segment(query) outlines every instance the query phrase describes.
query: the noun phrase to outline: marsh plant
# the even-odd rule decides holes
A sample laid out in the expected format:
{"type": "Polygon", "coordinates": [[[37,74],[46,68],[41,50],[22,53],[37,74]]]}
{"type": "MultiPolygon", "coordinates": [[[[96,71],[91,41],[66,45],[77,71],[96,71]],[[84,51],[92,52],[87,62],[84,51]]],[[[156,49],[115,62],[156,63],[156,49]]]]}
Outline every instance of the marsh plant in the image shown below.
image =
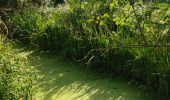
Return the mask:
{"type": "Polygon", "coordinates": [[[26,100],[31,99],[33,91],[32,92],[33,88],[34,76],[34,72],[33,68],[29,65],[26,58],[24,57],[18,56],[20,55],[12,50],[11,45],[12,47],[11,43],[5,43],[4,45],[4,40],[2,36],[0,35],[0,71],[0,99],[3,100],[18,100],[22,99],[26,100]]]}
{"type": "Polygon", "coordinates": [[[32,45],[40,47],[41,49],[50,50],[63,55],[64,56],[83,63],[91,67],[90,69],[96,70],[98,69],[107,70],[111,70],[111,73],[116,73],[118,74],[134,80],[139,84],[145,84],[148,89],[156,91],[159,95],[160,98],[168,98],[170,94],[170,55],[169,51],[170,47],[170,28],[169,30],[170,22],[170,8],[168,3],[164,2],[165,3],[158,2],[139,0],[112,0],[108,1],[104,0],[88,0],[84,1],[72,0],[68,0],[66,4],[58,6],[58,8],[52,10],[44,11],[36,11],[31,8],[20,12],[15,11],[11,16],[11,23],[15,26],[13,31],[16,38],[24,42],[25,40],[32,45]]]}

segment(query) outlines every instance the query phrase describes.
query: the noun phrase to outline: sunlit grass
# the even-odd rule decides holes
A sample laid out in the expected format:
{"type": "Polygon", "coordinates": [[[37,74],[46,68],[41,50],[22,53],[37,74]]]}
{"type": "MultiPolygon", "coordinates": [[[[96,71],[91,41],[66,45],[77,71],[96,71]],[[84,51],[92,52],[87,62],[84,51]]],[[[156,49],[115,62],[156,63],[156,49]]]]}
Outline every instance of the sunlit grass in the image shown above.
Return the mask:
{"type": "Polygon", "coordinates": [[[0,99],[3,100],[7,100],[11,99],[15,100],[22,99],[27,99],[31,98],[33,90],[34,75],[34,71],[33,67],[28,64],[27,56],[28,55],[24,53],[20,54],[11,48],[13,47],[12,43],[0,36],[0,99]]]}

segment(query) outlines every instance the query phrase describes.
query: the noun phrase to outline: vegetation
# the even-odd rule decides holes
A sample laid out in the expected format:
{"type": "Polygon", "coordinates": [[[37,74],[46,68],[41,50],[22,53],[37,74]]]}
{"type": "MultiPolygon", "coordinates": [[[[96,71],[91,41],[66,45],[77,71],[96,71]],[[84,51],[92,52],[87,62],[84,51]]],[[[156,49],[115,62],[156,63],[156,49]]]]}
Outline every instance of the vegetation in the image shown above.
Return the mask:
{"type": "Polygon", "coordinates": [[[0,100],[17,100],[22,99],[26,100],[30,98],[31,98],[32,94],[33,85],[32,85],[34,81],[34,71],[30,65],[29,67],[26,57],[20,55],[13,50],[12,51],[11,44],[12,43],[7,43],[3,44],[5,43],[3,42],[7,40],[4,40],[3,36],[0,36],[0,72],[0,100]]]}
{"type": "Polygon", "coordinates": [[[170,98],[170,52],[170,28],[169,30],[170,22],[170,6],[168,1],[159,0],[155,1],[138,0],[109,0],[111,1],[103,0],[88,0],[84,1],[74,0],[68,0],[66,4],[57,6],[57,8],[53,8],[49,7],[45,8],[37,7],[34,6],[17,11],[13,11],[10,16],[11,22],[12,27],[13,25],[13,37],[23,42],[40,48],[46,50],[50,50],[54,52],[58,53],[66,57],[80,62],[86,65],[88,70],[95,70],[102,69],[103,71],[110,70],[110,73],[114,74],[118,74],[123,76],[134,81],[138,84],[143,84],[147,85],[142,88],[143,89],[155,90],[160,98],[170,98]]]}

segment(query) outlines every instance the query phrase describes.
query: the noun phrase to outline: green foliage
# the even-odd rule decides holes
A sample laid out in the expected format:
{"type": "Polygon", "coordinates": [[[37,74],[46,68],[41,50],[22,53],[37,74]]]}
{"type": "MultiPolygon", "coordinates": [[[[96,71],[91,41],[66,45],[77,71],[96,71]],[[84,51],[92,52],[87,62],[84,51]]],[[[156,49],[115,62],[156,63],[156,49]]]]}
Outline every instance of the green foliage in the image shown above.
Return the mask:
{"type": "MultiPolygon", "coordinates": [[[[25,99],[23,100],[31,99],[33,86],[32,87],[34,80],[34,70],[29,66],[26,58],[25,57],[21,57],[18,53],[15,52],[11,49],[11,45],[8,43],[4,44],[3,42],[5,41],[1,40],[0,41],[0,99],[3,100],[16,100],[25,99]]],[[[1,38],[2,40],[2,37],[1,38]]]]}
{"type": "Polygon", "coordinates": [[[20,34],[24,34],[24,36],[29,37],[29,42],[34,45],[37,45],[46,50],[52,50],[65,56],[84,63],[94,68],[95,70],[100,68],[110,70],[114,73],[118,73],[134,80],[149,87],[158,93],[161,98],[168,98],[169,94],[170,81],[170,68],[169,61],[170,57],[169,48],[170,41],[169,40],[169,34],[170,18],[168,17],[170,13],[170,9],[168,4],[160,4],[165,6],[163,7],[156,3],[152,2],[144,2],[141,0],[134,1],[126,0],[110,0],[112,1],[101,0],[91,1],[81,2],[77,0],[69,0],[68,4],[62,5],[55,9],[55,10],[44,13],[45,12],[38,12],[30,9],[22,11],[24,13],[19,13],[15,12],[11,17],[12,21],[11,21],[14,26],[14,33],[16,37],[20,34]],[[26,32],[22,30],[27,30],[26,32]],[[159,16],[157,15],[159,12],[159,16]]]}
{"type": "Polygon", "coordinates": [[[28,43],[29,42],[30,42],[31,35],[32,37],[35,34],[44,32],[45,27],[44,22],[44,20],[40,14],[33,9],[29,9],[31,10],[25,10],[20,12],[16,12],[10,15],[13,16],[15,16],[11,18],[12,25],[15,26],[14,30],[13,30],[14,32],[13,37],[28,43]]]}

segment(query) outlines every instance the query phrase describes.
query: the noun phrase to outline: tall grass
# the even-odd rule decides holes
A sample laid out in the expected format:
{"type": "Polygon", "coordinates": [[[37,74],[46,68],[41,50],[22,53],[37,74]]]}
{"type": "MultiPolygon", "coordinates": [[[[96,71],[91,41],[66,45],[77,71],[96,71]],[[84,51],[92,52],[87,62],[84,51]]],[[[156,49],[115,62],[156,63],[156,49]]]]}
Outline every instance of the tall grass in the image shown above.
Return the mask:
{"type": "Polygon", "coordinates": [[[2,35],[0,35],[0,99],[3,100],[18,100],[22,99],[26,100],[31,99],[33,91],[32,92],[33,87],[34,77],[34,70],[29,66],[25,57],[20,57],[18,53],[14,52],[14,50],[12,50],[11,45],[10,43],[5,43],[4,45],[4,41],[2,35]]]}
{"type": "Polygon", "coordinates": [[[140,84],[145,84],[147,87],[147,89],[151,89],[158,92],[160,98],[169,98],[170,92],[170,72],[169,74],[170,68],[169,62],[170,56],[169,50],[170,48],[168,45],[170,44],[169,37],[169,29],[170,21],[169,17],[170,11],[168,4],[162,4],[165,6],[161,8],[160,4],[155,3],[151,2],[144,2],[141,0],[134,2],[129,2],[125,0],[115,0],[110,2],[102,1],[93,1],[79,2],[75,0],[71,0],[67,2],[71,4],[59,5],[58,8],[52,11],[42,12],[38,12],[34,10],[30,9],[19,12],[15,12],[11,17],[13,26],[15,25],[14,29],[14,33],[16,37],[21,36],[18,34],[23,34],[22,36],[29,37],[29,43],[36,45],[43,49],[47,50],[51,50],[69,58],[79,61],[87,65],[92,67],[95,71],[96,69],[111,70],[111,73],[116,73],[118,74],[134,80],[140,84]],[[159,12],[159,16],[155,16],[158,14],[159,12]]]}

